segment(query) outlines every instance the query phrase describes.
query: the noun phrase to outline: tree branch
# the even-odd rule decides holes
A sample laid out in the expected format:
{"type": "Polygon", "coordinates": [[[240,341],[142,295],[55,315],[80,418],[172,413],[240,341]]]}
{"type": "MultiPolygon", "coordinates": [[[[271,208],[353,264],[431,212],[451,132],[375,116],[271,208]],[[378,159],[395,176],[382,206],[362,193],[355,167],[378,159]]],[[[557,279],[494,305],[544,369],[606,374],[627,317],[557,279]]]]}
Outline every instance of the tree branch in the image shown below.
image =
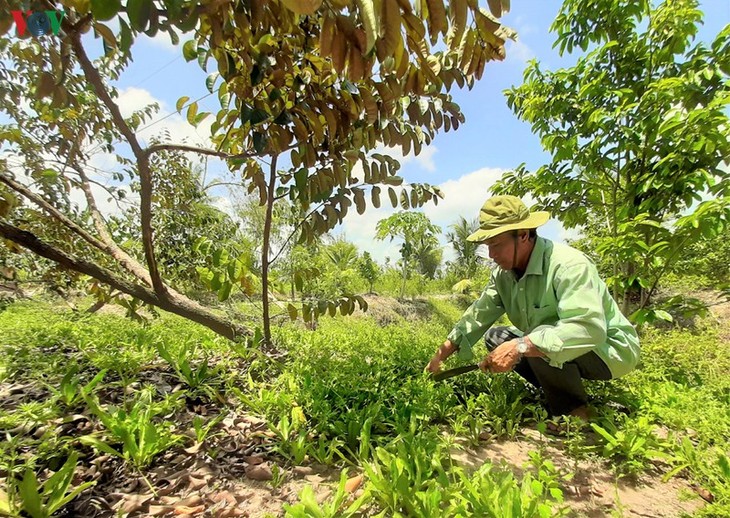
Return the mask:
{"type": "Polygon", "coordinates": [[[110,112],[114,124],[127,141],[136,159],[138,172],[140,176],[140,205],[142,236],[142,243],[150,277],[155,291],[162,300],[168,296],[168,291],[161,278],[154,253],[153,238],[153,232],[151,224],[152,214],[152,177],[148,154],[142,148],[134,132],[125,121],[118,106],[112,99],[104,84],[101,76],[88,57],[81,41],[81,35],[78,31],[70,33],[69,38],[72,47],[87,80],[93,87],[97,95],[110,112]]]}
{"type": "Polygon", "coordinates": [[[156,152],[169,151],[175,151],[190,152],[204,155],[213,156],[224,159],[235,159],[252,158],[257,155],[254,153],[244,153],[233,155],[223,152],[210,149],[193,146],[176,144],[156,144],[146,148],[145,152],[149,156],[156,152]]]}
{"type": "Polygon", "coordinates": [[[92,245],[100,250],[108,253],[107,246],[101,241],[90,234],[76,223],[71,220],[38,194],[32,192],[23,185],[16,182],[4,173],[0,173],[0,181],[12,189],[25,197],[47,212],[70,230],[92,245]]]}
{"type": "Polygon", "coordinates": [[[116,289],[150,304],[196,322],[231,340],[237,340],[243,337],[252,336],[250,330],[235,323],[223,319],[207,310],[193,301],[160,298],[157,293],[146,287],[134,284],[118,276],[106,269],[92,262],[74,257],[42,241],[33,234],[9,224],[4,220],[0,218],[0,236],[10,240],[24,247],[41,256],[51,260],[68,269],[88,275],[116,289]]]}
{"type": "Polygon", "coordinates": [[[76,162],[70,165],[79,175],[81,179],[80,186],[84,193],[86,198],[88,207],[92,217],[96,229],[101,239],[106,246],[106,251],[115,259],[129,272],[148,285],[152,287],[152,282],[148,271],[125,251],[113,240],[111,235],[108,230],[107,224],[97,206],[90,185],[89,180],[84,171],[76,162]]]}

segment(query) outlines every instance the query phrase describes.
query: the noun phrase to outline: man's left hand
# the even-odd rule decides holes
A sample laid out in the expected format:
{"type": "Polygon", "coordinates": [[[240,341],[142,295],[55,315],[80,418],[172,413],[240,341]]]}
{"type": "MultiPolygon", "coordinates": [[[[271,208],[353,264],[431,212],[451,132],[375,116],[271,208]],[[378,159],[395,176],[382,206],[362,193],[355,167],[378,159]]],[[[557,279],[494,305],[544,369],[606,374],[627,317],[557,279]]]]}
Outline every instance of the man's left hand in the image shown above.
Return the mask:
{"type": "Polygon", "coordinates": [[[481,370],[485,372],[492,372],[494,373],[507,372],[513,369],[516,364],[520,361],[520,355],[517,349],[517,340],[513,339],[503,343],[493,350],[479,365],[481,370]]]}

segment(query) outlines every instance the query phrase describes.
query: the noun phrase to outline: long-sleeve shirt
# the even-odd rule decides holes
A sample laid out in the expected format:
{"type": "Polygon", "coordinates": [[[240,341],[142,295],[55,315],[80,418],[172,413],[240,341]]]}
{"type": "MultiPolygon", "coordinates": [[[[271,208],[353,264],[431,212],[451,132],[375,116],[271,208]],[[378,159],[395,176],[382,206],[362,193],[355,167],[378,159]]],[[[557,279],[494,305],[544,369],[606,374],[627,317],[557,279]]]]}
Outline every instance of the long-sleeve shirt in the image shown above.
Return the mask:
{"type": "Polygon", "coordinates": [[[448,336],[449,340],[457,346],[459,356],[466,361],[473,358],[472,348],[495,321],[505,312],[513,325],[543,353],[551,366],[562,368],[563,364],[593,350],[608,366],[614,379],[635,369],[640,355],[638,335],[632,325],[621,312],[598,273],[594,264],[579,250],[538,237],[524,273],[519,280],[512,270],[496,269],[483,293],[467,310],[448,336]]]}

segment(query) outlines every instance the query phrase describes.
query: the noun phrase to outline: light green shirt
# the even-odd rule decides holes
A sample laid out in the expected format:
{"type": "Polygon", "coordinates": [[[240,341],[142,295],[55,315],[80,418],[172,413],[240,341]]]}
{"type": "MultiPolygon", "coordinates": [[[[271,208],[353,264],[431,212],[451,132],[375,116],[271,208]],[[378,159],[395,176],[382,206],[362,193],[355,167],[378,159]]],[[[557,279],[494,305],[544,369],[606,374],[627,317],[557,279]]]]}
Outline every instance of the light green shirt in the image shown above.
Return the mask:
{"type": "Polygon", "coordinates": [[[505,313],[518,331],[527,336],[537,348],[545,354],[550,365],[561,368],[563,364],[593,350],[606,363],[614,377],[622,376],[635,368],[640,356],[639,340],[636,331],[617,306],[593,263],[578,250],[538,237],[524,275],[518,280],[513,272],[497,268],[481,296],[466,311],[449,335],[449,340],[457,346],[459,355],[463,360],[471,360],[473,356],[472,348],[495,321],[505,313]]]}

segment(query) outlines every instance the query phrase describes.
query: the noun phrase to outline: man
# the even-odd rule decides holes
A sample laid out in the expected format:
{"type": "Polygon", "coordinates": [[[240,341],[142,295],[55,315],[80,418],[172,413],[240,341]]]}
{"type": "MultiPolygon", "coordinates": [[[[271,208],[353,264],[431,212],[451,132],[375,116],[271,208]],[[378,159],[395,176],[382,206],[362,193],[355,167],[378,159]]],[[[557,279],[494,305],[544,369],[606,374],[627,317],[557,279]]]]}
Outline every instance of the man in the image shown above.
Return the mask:
{"type": "Polygon", "coordinates": [[[444,360],[457,351],[462,359],[469,360],[473,357],[472,348],[483,334],[489,353],[480,364],[482,371],[496,373],[514,370],[531,383],[543,390],[552,416],[570,415],[588,419],[587,398],[582,379],[608,380],[624,375],[635,368],[640,354],[638,336],[629,321],[623,316],[591,261],[579,251],[537,236],[536,229],[548,221],[548,212],[530,212],[521,200],[513,196],[495,196],[486,201],[480,212],[480,228],[467,239],[487,245],[491,259],[498,265],[481,296],[467,310],[428,364],[427,370],[436,373],[444,360]],[[515,327],[490,327],[504,312],[515,327]]]}

